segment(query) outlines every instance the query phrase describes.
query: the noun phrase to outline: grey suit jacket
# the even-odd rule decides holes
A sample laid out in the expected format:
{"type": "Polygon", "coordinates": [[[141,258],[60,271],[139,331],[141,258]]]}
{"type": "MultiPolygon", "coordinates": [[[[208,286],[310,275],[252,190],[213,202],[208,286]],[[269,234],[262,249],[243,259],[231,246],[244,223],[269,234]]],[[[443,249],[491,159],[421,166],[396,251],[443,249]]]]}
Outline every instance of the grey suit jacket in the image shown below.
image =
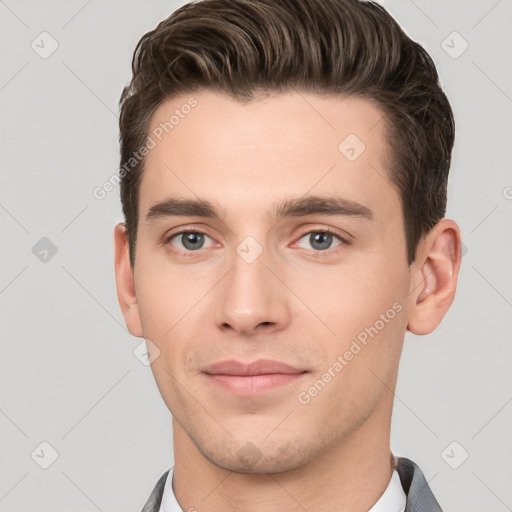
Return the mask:
{"type": "MultiPolygon", "coordinates": [[[[397,460],[398,463],[396,469],[399,474],[402,486],[407,496],[407,500],[405,512],[443,512],[429,487],[422,472],[416,464],[407,458],[399,457],[397,460]]],[[[165,483],[169,470],[167,470],[158,481],[147,502],[141,512],[158,512],[162,499],[165,483]]]]}

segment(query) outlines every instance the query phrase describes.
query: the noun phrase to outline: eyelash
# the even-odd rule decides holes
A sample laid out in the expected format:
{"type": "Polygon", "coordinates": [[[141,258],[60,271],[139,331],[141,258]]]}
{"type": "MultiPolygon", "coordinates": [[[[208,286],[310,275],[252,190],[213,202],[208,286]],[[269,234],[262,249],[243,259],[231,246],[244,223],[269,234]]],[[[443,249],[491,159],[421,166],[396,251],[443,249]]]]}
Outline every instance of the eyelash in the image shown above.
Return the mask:
{"type": "MultiPolygon", "coordinates": [[[[316,233],[328,234],[332,235],[337,238],[343,243],[339,245],[350,245],[350,243],[347,239],[342,237],[337,233],[335,231],[328,228],[322,228],[322,229],[306,231],[300,235],[297,239],[297,241],[304,237],[306,235],[316,233]]],[[[186,233],[194,233],[208,235],[204,232],[193,228],[185,229],[178,232],[172,234],[165,238],[164,243],[168,244],[173,238],[186,233]]],[[[318,257],[323,253],[330,253],[334,249],[340,246],[335,246],[334,248],[321,251],[310,249],[304,249],[311,254],[318,257]]],[[[196,255],[201,250],[193,251],[182,251],[176,248],[174,249],[187,257],[192,257],[196,255]]]]}

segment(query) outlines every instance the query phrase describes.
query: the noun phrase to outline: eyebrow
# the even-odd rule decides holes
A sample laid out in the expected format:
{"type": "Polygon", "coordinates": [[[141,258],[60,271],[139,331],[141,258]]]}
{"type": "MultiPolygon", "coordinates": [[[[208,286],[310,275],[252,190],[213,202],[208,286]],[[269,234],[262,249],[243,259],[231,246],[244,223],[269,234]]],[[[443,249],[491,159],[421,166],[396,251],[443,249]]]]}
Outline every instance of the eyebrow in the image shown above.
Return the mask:
{"type": "MultiPolygon", "coordinates": [[[[339,197],[309,195],[311,196],[286,198],[271,207],[270,218],[276,221],[286,217],[298,217],[312,215],[318,215],[352,217],[360,218],[370,221],[374,219],[373,212],[367,207],[357,202],[339,197]]],[[[175,216],[193,216],[223,220],[225,216],[224,210],[216,208],[214,204],[204,199],[187,199],[171,197],[154,204],[150,207],[146,216],[146,222],[156,221],[175,216]]]]}

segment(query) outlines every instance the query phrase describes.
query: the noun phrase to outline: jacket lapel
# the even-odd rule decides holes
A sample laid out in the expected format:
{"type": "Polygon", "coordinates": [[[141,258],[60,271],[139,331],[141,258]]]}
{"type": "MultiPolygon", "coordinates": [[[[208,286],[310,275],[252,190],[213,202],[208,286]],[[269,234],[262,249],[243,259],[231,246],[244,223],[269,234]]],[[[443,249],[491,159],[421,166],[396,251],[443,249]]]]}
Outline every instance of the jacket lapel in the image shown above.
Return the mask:
{"type": "Polygon", "coordinates": [[[166,480],[169,470],[167,470],[159,479],[148,500],[144,506],[141,512],[159,512],[160,505],[161,503],[166,480]]]}
{"type": "Polygon", "coordinates": [[[402,457],[398,457],[396,470],[399,474],[402,486],[407,496],[407,500],[405,512],[442,512],[441,508],[428,485],[422,472],[416,464],[407,458],[402,457]]]}

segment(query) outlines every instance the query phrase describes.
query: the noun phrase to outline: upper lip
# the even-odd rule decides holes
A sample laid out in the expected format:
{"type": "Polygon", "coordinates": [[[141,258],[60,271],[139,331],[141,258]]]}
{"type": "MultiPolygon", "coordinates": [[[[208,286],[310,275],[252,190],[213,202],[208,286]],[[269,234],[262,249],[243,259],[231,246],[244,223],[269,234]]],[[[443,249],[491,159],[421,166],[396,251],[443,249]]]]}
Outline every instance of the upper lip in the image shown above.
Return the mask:
{"type": "Polygon", "coordinates": [[[251,376],[269,374],[297,374],[305,372],[305,370],[301,370],[285,363],[273,360],[260,359],[252,362],[245,362],[237,360],[226,360],[215,363],[206,367],[203,371],[208,374],[218,375],[251,376]]]}

